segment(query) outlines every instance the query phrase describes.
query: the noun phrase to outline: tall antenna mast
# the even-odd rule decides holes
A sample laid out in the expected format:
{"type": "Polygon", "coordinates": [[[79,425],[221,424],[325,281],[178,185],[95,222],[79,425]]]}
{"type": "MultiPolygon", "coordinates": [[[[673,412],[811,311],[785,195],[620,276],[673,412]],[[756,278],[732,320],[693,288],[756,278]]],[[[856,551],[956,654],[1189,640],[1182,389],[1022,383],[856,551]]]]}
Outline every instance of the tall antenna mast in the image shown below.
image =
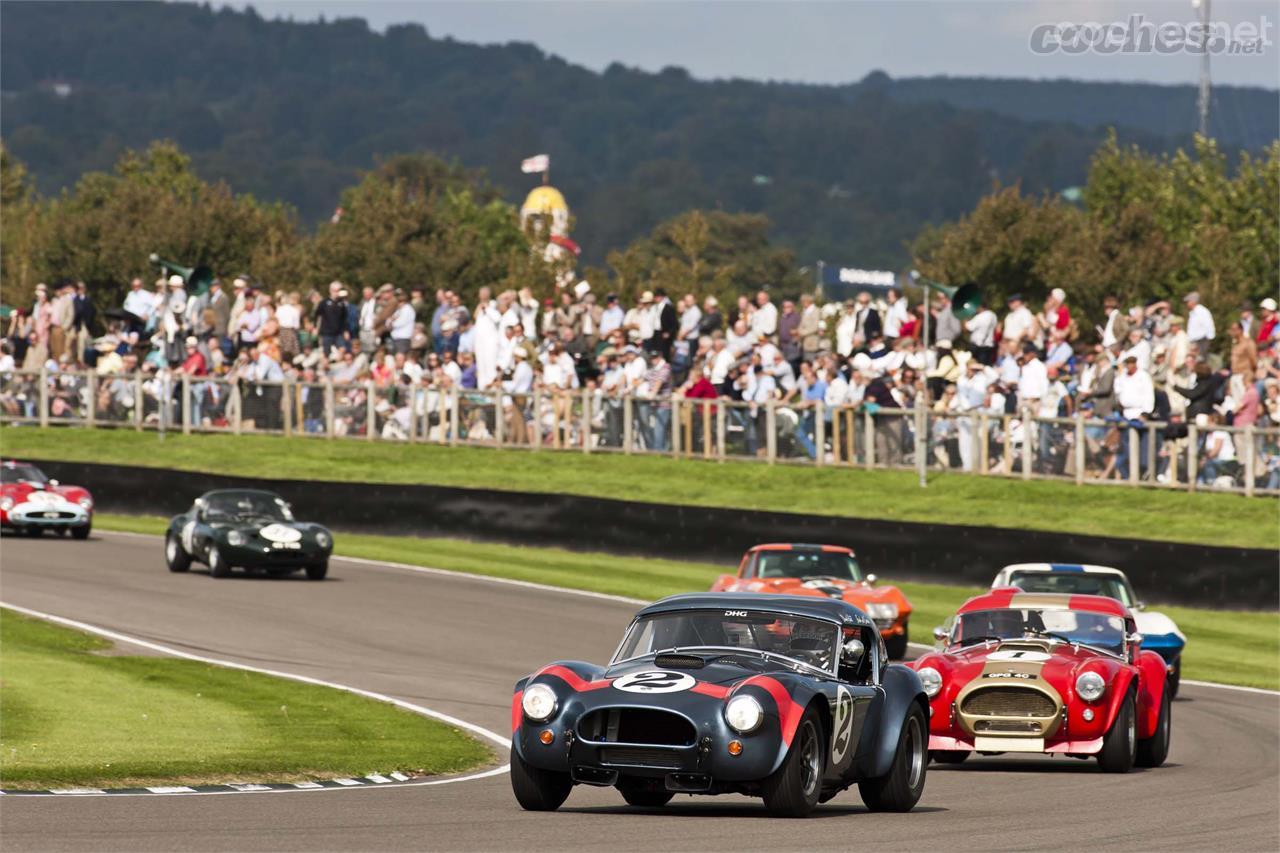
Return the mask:
{"type": "Polygon", "coordinates": [[[1192,0],[1193,7],[1198,9],[1202,29],[1201,64],[1197,105],[1199,120],[1199,134],[1207,138],[1209,134],[1209,112],[1211,81],[1210,74],[1210,57],[1209,42],[1210,8],[1211,0],[1192,0]]]}

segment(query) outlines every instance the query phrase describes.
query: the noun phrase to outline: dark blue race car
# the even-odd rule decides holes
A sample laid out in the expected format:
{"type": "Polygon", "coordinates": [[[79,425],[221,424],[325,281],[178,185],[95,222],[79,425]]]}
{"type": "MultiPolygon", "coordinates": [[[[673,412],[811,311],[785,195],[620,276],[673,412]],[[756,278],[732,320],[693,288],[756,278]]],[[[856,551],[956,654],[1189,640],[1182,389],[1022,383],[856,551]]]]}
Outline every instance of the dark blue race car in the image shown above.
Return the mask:
{"type": "Polygon", "coordinates": [[[571,660],[553,663],[516,683],[512,709],[511,783],[518,803],[528,810],[555,810],[577,784],[616,787],[629,805],[662,807],[677,793],[704,794],[737,793],[760,797],[775,815],[800,817],[856,783],[867,806],[876,811],[909,811],[923,792],[927,761],[927,699],[914,671],[889,662],[876,624],[860,610],[840,600],[741,593],[674,595],[644,608],[636,615],[608,667],[571,660]]]}

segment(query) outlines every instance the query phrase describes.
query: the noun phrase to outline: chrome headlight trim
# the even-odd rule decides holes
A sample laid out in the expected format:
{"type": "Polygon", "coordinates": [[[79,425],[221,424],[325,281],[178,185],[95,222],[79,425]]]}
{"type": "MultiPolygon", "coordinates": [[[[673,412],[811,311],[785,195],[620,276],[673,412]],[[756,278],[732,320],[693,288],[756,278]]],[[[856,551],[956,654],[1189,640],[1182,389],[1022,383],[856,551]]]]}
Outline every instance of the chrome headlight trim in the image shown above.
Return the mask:
{"type": "Polygon", "coordinates": [[[1105,692],[1106,684],[1102,676],[1095,672],[1090,671],[1081,674],[1076,680],[1075,687],[1077,695],[1082,699],[1089,702],[1097,701],[1105,692]]]}
{"type": "Polygon", "coordinates": [[[324,548],[329,548],[332,544],[332,537],[324,530],[316,532],[315,539],[317,546],[324,548]]]}
{"type": "Polygon", "coordinates": [[[79,499],[78,504],[79,506],[87,511],[93,509],[93,502],[91,498],[86,496],[79,499]]]}
{"type": "Polygon", "coordinates": [[[926,666],[918,670],[917,674],[920,680],[925,693],[931,699],[935,697],[940,693],[943,683],[941,675],[935,668],[926,666]]]}
{"type": "Polygon", "coordinates": [[[244,533],[241,531],[232,529],[227,533],[227,541],[229,545],[237,547],[245,545],[248,540],[244,533]]]}
{"type": "Polygon", "coordinates": [[[526,688],[522,695],[521,704],[524,715],[533,722],[544,722],[556,713],[558,702],[555,693],[547,686],[543,684],[535,684],[526,688]]]}
{"type": "Polygon", "coordinates": [[[743,734],[747,734],[759,728],[763,720],[763,708],[755,698],[749,695],[741,695],[731,698],[725,707],[724,714],[726,722],[733,730],[743,734]]]}

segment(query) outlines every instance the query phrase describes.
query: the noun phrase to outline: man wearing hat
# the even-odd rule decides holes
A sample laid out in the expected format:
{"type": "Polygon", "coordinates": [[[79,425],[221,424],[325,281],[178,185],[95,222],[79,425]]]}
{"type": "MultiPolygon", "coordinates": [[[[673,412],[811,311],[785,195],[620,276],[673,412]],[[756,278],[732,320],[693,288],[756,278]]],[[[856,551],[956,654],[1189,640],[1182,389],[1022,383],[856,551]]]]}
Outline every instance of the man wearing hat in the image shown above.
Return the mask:
{"type": "Polygon", "coordinates": [[[1190,343],[1202,356],[1207,355],[1216,333],[1215,323],[1211,313],[1207,307],[1203,305],[1198,291],[1192,291],[1182,298],[1184,302],[1188,307],[1188,318],[1187,333],[1190,343]]]}
{"type": "Polygon", "coordinates": [[[1260,348],[1267,348],[1275,336],[1277,327],[1280,323],[1280,317],[1277,312],[1277,301],[1273,298],[1268,297],[1259,302],[1260,315],[1257,332],[1255,339],[1260,348]]]}
{"type": "Polygon", "coordinates": [[[955,403],[957,414],[962,416],[956,418],[960,454],[963,471],[973,471],[980,457],[979,448],[975,446],[974,436],[981,434],[978,428],[978,416],[989,409],[989,394],[993,379],[991,371],[975,357],[970,356],[965,364],[964,374],[956,379],[956,394],[955,403]]]}

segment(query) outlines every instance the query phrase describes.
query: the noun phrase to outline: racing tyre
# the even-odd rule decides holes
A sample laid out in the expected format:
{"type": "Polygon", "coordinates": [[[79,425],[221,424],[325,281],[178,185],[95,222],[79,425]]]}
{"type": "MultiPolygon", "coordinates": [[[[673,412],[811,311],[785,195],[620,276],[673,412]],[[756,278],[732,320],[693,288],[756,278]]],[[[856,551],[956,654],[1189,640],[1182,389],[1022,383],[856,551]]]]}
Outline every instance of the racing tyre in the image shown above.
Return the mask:
{"type": "Polygon", "coordinates": [[[310,580],[322,580],[326,577],[328,565],[327,561],[323,561],[318,563],[312,564],[305,567],[306,577],[310,580]]]}
{"type": "Polygon", "coordinates": [[[885,644],[887,653],[890,659],[896,660],[900,660],[906,657],[908,646],[908,625],[904,622],[902,635],[896,635],[885,639],[885,644]]]}
{"type": "Polygon", "coordinates": [[[628,786],[619,786],[619,791],[628,805],[641,808],[658,808],[666,805],[673,798],[673,793],[668,791],[656,789],[650,789],[628,786]]]}
{"type": "Polygon", "coordinates": [[[513,746],[510,756],[510,776],[513,792],[521,807],[530,811],[554,811],[564,803],[573,785],[570,776],[566,773],[544,770],[528,764],[518,753],[513,746]]]}
{"type": "Polygon", "coordinates": [[[762,782],[763,799],[768,810],[776,817],[806,817],[817,805],[820,796],[826,749],[820,719],[811,708],[803,715],[790,748],[780,767],[762,782]]]}
{"type": "Polygon", "coordinates": [[[231,573],[231,568],[216,545],[211,545],[208,555],[207,562],[209,569],[210,575],[215,578],[223,578],[228,577],[231,573]]]}
{"type": "Polygon", "coordinates": [[[930,759],[935,762],[941,764],[957,765],[964,762],[970,756],[970,751],[964,750],[936,750],[930,752],[930,759]]]}
{"type": "Polygon", "coordinates": [[[168,569],[172,572],[185,572],[189,570],[191,562],[189,555],[184,551],[177,537],[170,533],[165,537],[165,559],[168,569]]]}
{"type": "Polygon", "coordinates": [[[915,806],[923,792],[928,763],[927,750],[927,723],[923,711],[914,702],[903,724],[893,762],[889,773],[882,777],[869,779],[859,782],[859,791],[864,802],[871,811],[908,812],[915,806]]]}
{"type": "Polygon", "coordinates": [[[1136,758],[1137,766],[1149,768],[1157,767],[1163,764],[1167,757],[1171,738],[1171,701],[1170,692],[1167,687],[1162,696],[1156,730],[1151,737],[1137,741],[1136,758]]]}
{"type": "Polygon", "coordinates": [[[1136,723],[1133,696],[1131,692],[1124,700],[1110,730],[1106,734],[1102,749],[1098,754],[1099,765],[1104,772],[1113,773],[1128,773],[1134,765],[1136,756],[1136,723]]]}
{"type": "Polygon", "coordinates": [[[44,532],[42,527],[35,526],[27,527],[26,535],[32,538],[40,538],[44,532]]]}
{"type": "Polygon", "coordinates": [[[90,535],[92,527],[91,522],[81,527],[72,528],[71,533],[72,537],[77,540],[87,540],[90,535]]]}
{"type": "Polygon", "coordinates": [[[1174,661],[1172,670],[1169,674],[1166,683],[1166,689],[1171,699],[1177,696],[1180,681],[1181,665],[1181,659],[1179,655],[1174,661]]]}

